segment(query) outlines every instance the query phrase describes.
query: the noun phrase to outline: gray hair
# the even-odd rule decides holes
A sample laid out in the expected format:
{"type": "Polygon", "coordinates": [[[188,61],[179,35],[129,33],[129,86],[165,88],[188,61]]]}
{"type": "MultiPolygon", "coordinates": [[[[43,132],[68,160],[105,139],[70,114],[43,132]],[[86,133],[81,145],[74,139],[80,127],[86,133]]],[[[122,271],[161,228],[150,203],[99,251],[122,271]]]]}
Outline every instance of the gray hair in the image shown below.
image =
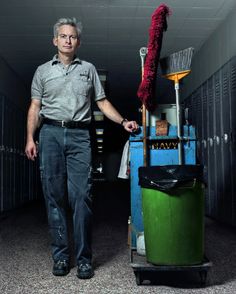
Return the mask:
{"type": "Polygon", "coordinates": [[[82,31],[82,24],[79,22],[77,22],[76,18],[60,18],[55,24],[53,28],[54,37],[57,37],[58,35],[58,31],[61,26],[66,25],[70,25],[76,28],[77,34],[79,39],[80,39],[82,31]]]}

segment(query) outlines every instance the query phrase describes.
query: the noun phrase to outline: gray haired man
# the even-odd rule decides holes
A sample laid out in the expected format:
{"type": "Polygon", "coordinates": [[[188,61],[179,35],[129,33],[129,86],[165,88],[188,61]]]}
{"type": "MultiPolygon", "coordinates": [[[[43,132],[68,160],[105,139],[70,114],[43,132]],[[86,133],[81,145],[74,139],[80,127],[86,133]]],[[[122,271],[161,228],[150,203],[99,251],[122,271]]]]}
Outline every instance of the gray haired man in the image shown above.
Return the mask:
{"type": "Polygon", "coordinates": [[[39,149],[40,169],[43,192],[47,209],[48,219],[52,240],[52,256],[54,261],[53,274],[57,276],[63,276],[69,274],[69,251],[66,215],[66,205],[69,204],[73,212],[73,232],[77,265],[77,276],[82,279],[90,279],[94,274],[92,263],[91,235],[92,215],[90,193],[92,181],[91,176],[91,151],[89,131],[89,126],[91,119],[91,104],[94,100],[102,112],[111,120],[123,126],[126,131],[131,132],[136,131],[138,127],[137,123],[123,118],[106,98],[95,67],[91,63],[81,60],[75,55],[80,44],[81,28],[75,19],[61,18],[54,26],[54,34],[53,43],[57,48],[57,54],[48,62],[38,67],[34,75],[31,88],[32,98],[28,113],[27,126],[27,138],[25,153],[30,160],[35,160],[37,152],[34,136],[39,122],[42,118],[42,126],[39,133],[39,149]]]}

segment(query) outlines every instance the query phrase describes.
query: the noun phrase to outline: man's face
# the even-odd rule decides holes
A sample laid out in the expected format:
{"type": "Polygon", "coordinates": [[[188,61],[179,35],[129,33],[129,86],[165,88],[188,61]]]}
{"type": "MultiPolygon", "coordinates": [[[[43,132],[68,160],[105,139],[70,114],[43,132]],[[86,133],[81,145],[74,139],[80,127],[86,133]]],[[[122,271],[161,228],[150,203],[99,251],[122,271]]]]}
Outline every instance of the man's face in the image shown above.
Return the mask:
{"type": "Polygon", "coordinates": [[[57,37],[54,37],[53,42],[56,47],[58,47],[58,52],[67,55],[74,55],[80,43],[80,41],[77,34],[76,28],[70,25],[62,25],[60,28],[59,26],[58,35],[57,37]]]}

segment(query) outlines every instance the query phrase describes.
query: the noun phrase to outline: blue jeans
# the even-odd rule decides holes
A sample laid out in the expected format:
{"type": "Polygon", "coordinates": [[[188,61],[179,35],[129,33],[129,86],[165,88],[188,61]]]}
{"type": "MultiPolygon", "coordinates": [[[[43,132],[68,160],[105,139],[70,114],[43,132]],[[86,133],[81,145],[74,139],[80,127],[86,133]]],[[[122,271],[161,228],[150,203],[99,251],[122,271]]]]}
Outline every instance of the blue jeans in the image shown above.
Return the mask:
{"type": "Polygon", "coordinates": [[[89,130],[80,128],[72,129],[65,128],[44,124],[40,130],[39,141],[40,171],[43,191],[47,210],[49,226],[52,239],[52,253],[54,261],[61,260],[65,260],[69,261],[69,248],[66,211],[69,204],[73,212],[73,229],[74,241],[77,264],[85,262],[91,262],[92,255],[91,244],[92,211],[91,206],[92,202],[90,193],[92,184],[91,173],[91,151],[89,130]]]}

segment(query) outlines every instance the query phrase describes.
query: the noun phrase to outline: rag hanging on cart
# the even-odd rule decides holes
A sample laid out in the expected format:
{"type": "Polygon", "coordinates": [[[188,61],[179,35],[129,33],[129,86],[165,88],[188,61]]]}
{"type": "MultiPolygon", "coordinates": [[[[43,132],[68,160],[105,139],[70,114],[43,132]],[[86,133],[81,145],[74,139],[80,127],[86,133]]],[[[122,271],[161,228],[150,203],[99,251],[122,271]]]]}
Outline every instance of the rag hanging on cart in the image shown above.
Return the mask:
{"type": "Polygon", "coordinates": [[[163,31],[167,30],[167,23],[166,18],[169,14],[169,8],[164,4],[162,4],[153,12],[151,24],[149,31],[149,40],[147,49],[144,53],[141,47],[140,54],[142,61],[142,80],[138,90],[137,94],[139,98],[143,103],[142,110],[142,116],[143,138],[143,150],[144,166],[148,165],[147,164],[147,149],[146,118],[146,109],[150,111],[155,108],[155,103],[153,98],[154,94],[155,82],[157,70],[162,43],[163,31]],[[145,63],[143,62],[145,58],[145,63]]]}
{"type": "Polygon", "coordinates": [[[169,8],[165,4],[161,4],[153,13],[152,18],[151,25],[149,29],[149,40],[147,48],[148,50],[144,66],[144,70],[141,84],[140,85],[137,94],[140,99],[145,106],[148,111],[154,110],[155,104],[153,97],[158,64],[161,50],[162,43],[163,31],[166,31],[167,27],[167,22],[166,18],[169,14],[169,8]]]}

